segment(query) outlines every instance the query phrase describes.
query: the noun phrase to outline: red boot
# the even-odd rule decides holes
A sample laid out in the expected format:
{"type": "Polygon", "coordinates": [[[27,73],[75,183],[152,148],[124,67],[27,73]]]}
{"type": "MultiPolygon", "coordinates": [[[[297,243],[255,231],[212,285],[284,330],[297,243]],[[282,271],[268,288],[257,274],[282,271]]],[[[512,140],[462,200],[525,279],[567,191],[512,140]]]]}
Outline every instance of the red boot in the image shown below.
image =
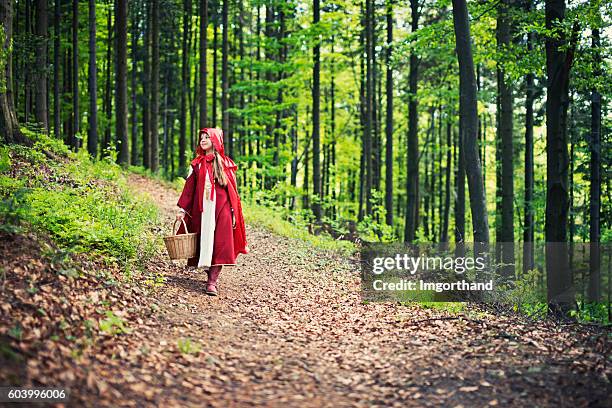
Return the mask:
{"type": "Polygon", "coordinates": [[[217,281],[222,268],[222,266],[211,266],[208,272],[208,280],[206,286],[206,294],[213,296],[218,296],[217,287],[217,281]]]}

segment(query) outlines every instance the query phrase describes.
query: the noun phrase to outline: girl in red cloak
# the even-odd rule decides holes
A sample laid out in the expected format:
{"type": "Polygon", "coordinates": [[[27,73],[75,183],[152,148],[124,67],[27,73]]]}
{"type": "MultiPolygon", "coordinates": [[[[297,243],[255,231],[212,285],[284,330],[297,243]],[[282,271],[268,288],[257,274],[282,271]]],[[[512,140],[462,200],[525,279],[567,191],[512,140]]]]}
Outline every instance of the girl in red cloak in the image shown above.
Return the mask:
{"type": "MultiPolygon", "coordinates": [[[[223,130],[216,128],[204,128],[199,130],[199,138],[196,150],[196,157],[191,163],[189,172],[181,195],[177,203],[179,210],[175,218],[185,220],[189,232],[198,234],[196,256],[188,260],[187,266],[208,268],[208,280],[206,284],[206,294],[217,295],[217,280],[224,265],[236,265],[236,258],[239,253],[247,254],[248,250],[246,239],[245,228],[240,199],[238,195],[235,172],[237,167],[231,158],[225,156],[223,142],[223,130]]],[[[182,223],[177,234],[185,233],[182,223]]]]}

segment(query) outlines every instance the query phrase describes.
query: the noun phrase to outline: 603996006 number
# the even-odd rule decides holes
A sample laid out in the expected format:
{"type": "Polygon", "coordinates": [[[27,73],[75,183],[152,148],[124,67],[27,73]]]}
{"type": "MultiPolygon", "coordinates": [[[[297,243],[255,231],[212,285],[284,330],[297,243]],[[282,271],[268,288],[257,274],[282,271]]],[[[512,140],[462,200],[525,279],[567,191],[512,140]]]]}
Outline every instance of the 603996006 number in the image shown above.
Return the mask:
{"type": "Polygon", "coordinates": [[[69,396],[69,390],[62,388],[35,388],[13,387],[0,387],[0,402],[26,402],[45,401],[54,402],[67,401],[69,396]]]}

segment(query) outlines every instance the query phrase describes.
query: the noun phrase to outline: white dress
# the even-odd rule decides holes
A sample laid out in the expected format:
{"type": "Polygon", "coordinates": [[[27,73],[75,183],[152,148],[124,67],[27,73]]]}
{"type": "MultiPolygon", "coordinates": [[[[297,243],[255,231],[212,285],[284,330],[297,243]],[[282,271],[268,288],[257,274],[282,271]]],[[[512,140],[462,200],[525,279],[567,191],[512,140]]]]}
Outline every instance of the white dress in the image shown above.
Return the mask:
{"type": "MultiPolygon", "coordinates": [[[[208,171],[206,171],[205,180],[205,184],[203,202],[203,209],[201,217],[200,251],[200,254],[197,267],[209,268],[211,265],[214,240],[216,203],[216,193],[212,184],[209,178],[208,171]],[[210,198],[211,188],[213,192],[213,196],[212,201],[210,198]]],[[[188,177],[192,174],[193,170],[192,166],[190,166],[188,177]]]]}

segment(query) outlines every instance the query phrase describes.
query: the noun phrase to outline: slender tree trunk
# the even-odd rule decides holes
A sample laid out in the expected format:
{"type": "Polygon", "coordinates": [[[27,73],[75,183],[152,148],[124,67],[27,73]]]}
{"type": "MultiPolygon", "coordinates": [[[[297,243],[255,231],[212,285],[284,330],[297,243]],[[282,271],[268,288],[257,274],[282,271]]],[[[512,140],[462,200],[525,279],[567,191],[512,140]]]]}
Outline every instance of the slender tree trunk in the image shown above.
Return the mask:
{"type": "Polygon", "coordinates": [[[164,98],[163,103],[163,118],[162,122],[163,132],[163,141],[162,164],[163,170],[166,177],[168,176],[169,165],[168,156],[169,152],[168,145],[168,130],[169,126],[168,109],[168,95],[169,91],[168,87],[169,75],[169,70],[167,66],[164,75],[164,79],[163,94],[164,98]]]}
{"type": "MultiPolygon", "coordinates": [[[[207,127],[208,122],[207,113],[207,38],[208,16],[208,0],[201,0],[200,9],[200,61],[199,68],[200,72],[199,113],[200,119],[199,124],[200,128],[207,127]]],[[[225,19],[227,12],[227,4],[229,0],[223,0],[224,6],[225,19]]],[[[224,33],[226,33],[227,20],[224,20],[224,33]]],[[[224,127],[224,132],[227,132],[227,128],[224,127]]]]}
{"type": "Polygon", "coordinates": [[[457,52],[460,71],[460,106],[463,136],[462,143],[470,196],[470,204],[472,215],[474,242],[488,244],[489,238],[488,215],[486,209],[486,202],[477,142],[477,96],[473,60],[472,56],[469,17],[465,0],[453,0],[453,16],[457,47],[457,52]]]}
{"type": "Polygon", "coordinates": [[[79,89],[79,66],[78,62],[79,57],[78,36],[78,10],[79,0],[73,0],[72,39],[72,79],[73,89],[72,87],[73,95],[73,127],[71,135],[72,135],[72,146],[74,150],[78,150],[80,146],[79,140],[75,137],[80,131],[79,89]]]}
{"type": "MultiPolygon", "coordinates": [[[[24,58],[23,66],[24,74],[24,120],[26,124],[30,121],[31,105],[31,67],[24,58]]],[[[32,31],[31,22],[31,0],[25,0],[25,24],[24,33],[29,37],[32,31]]]]}
{"type": "Polygon", "coordinates": [[[212,126],[215,127],[217,126],[217,111],[218,89],[218,22],[217,24],[218,18],[215,18],[214,26],[213,47],[213,83],[212,106],[212,126]]]}
{"type": "Polygon", "coordinates": [[[60,62],[60,35],[61,37],[60,25],[61,13],[59,0],[55,0],[54,10],[54,60],[53,64],[54,78],[54,134],[56,139],[60,138],[61,115],[60,104],[61,106],[60,94],[59,90],[60,86],[59,68],[60,62]]]}
{"type": "Polygon", "coordinates": [[[152,58],[151,81],[151,171],[154,173],[158,171],[159,165],[159,84],[159,0],[153,0],[152,5],[152,58]]]}
{"type": "Polygon", "coordinates": [[[107,45],[105,72],[105,88],[103,104],[103,110],[106,117],[106,121],[104,133],[104,138],[103,149],[101,153],[101,158],[111,146],[111,130],[112,108],[111,81],[112,51],[113,47],[112,38],[113,40],[112,31],[112,17],[114,13],[111,9],[107,10],[108,15],[107,20],[107,40],[106,47],[107,45]]]}
{"type": "MultiPolygon", "coordinates": [[[[534,190],[534,136],[533,132],[534,124],[534,114],[533,110],[534,96],[534,73],[528,73],[526,77],[525,122],[525,191],[524,214],[523,249],[523,272],[526,273],[535,268],[534,251],[534,210],[533,206],[534,190]]],[[[528,51],[531,52],[533,48],[533,33],[529,32],[527,36],[527,43],[528,51]]],[[[529,2],[529,10],[531,10],[531,2],[529,2]]]]}
{"type": "MultiPolygon", "coordinates": [[[[319,36],[316,40],[313,51],[313,78],[312,97],[313,101],[312,122],[313,160],[313,204],[312,209],[317,221],[320,221],[322,217],[320,199],[322,198],[321,189],[320,147],[320,42],[319,36]]],[[[314,0],[313,5],[313,24],[318,26],[320,19],[320,5],[319,0],[314,0]]]]}
{"type": "MultiPolygon", "coordinates": [[[[294,111],[294,125],[291,132],[291,142],[292,155],[291,168],[290,185],[293,187],[297,187],[298,155],[298,111],[296,108],[294,111]]],[[[291,195],[290,206],[289,205],[290,210],[294,210],[296,205],[295,201],[296,197],[295,195],[291,195]]],[[[249,155],[253,154],[252,153],[249,148],[249,155]]]]}
{"type": "Polygon", "coordinates": [[[455,151],[456,175],[455,185],[457,190],[454,212],[455,224],[455,243],[458,244],[466,241],[465,232],[465,160],[462,153],[463,145],[462,137],[463,135],[461,123],[460,122],[455,151]]]}
{"type": "Polygon", "coordinates": [[[189,87],[190,70],[189,61],[189,50],[188,46],[190,34],[192,5],[191,0],[184,0],[183,5],[183,27],[182,50],[182,91],[180,97],[180,123],[179,146],[179,166],[181,175],[185,177],[188,170],[186,162],[187,118],[187,98],[190,92],[189,87]]]}
{"type": "Polygon", "coordinates": [[[362,221],[364,217],[364,202],[366,195],[365,190],[365,174],[366,170],[365,149],[366,107],[366,83],[365,79],[366,73],[365,59],[366,59],[364,46],[366,35],[365,25],[366,27],[364,8],[364,2],[360,2],[360,7],[361,25],[363,28],[360,33],[360,40],[359,44],[364,48],[360,48],[360,101],[359,105],[360,109],[360,121],[361,141],[362,148],[360,154],[359,181],[359,196],[358,217],[358,221],[362,221]]]}
{"type": "Polygon", "coordinates": [[[373,70],[373,56],[374,52],[373,39],[373,21],[374,17],[373,6],[373,0],[365,0],[366,4],[365,28],[366,44],[366,87],[365,91],[366,99],[365,119],[364,152],[366,172],[365,177],[365,199],[366,215],[371,215],[372,209],[371,195],[373,182],[372,142],[373,126],[374,83],[373,70]]]}
{"type": "Polygon", "coordinates": [[[137,114],[138,110],[137,93],[137,82],[138,60],[138,48],[139,26],[139,14],[136,8],[132,8],[133,12],[133,16],[131,20],[132,27],[131,40],[132,49],[131,50],[132,57],[131,78],[131,82],[130,86],[131,90],[131,158],[130,162],[134,165],[138,164],[139,153],[138,148],[138,119],[137,114]]]}
{"type": "Polygon", "coordinates": [[[450,111],[449,109],[446,126],[446,155],[445,178],[445,193],[444,212],[440,237],[440,243],[448,243],[448,231],[450,215],[450,200],[451,178],[451,164],[452,160],[451,153],[451,138],[452,132],[450,111]]]}
{"type": "MultiPolygon", "coordinates": [[[[557,31],[555,37],[547,37],[545,45],[546,49],[547,91],[546,110],[547,193],[546,200],[545,238],[548,246],[546,252],[547,286],[548,303],[553,313],[561,313],[571,309],[573,302],[573,290],[567,248],[568,206],[569,208],[568,181],[567,112],[568,104],[569,76],[574,51],[563,51],[566,41],[563,32],[557,31]]],[[[565,0],[546,0],[545,9],[546,26],[550,31],[565,18],[565,0]]]]}
{"type": "Polygon", "coordinates": [[[224,142],[228,149],[228,154],[232,156],[231,136],[229,126],[229,79],[228,75],[229,41],[228,37],[229,35],[229,24],[228,20],[229,6],[229,0],[223,0],[222,19],[223,30],[222,33],[222,110],[222,125],[224,133],[224,142]]]}
{"type": "MultiPolygon", "coordinates": [[[[591,245],[590,254],[590,274],[588,288],[587,297],[590,302],[600,302],[601,296],[600,246],[599,248],[600,236],[601,178],[601,95],[596,87],[592,90],[591,97],[591,132],[590,151],[591,155],[590,160],[590,202],[589,233],[591,245]]],[[[596,78],[601,78],[601,72],[600,31],[598,27],[592,29],[592,48],[594,52],[594,67],[593,72],[596,78]]]]}
{"type": "Polygon", "coordinates": [[[385,197],[386,219],[387,225],[393,225],[393,131],[393,72],[391,64],[393,33],[393,4],[391,0],[387,0],[387,12],[386,16],[387,30],[387,39],[386,62],[387,66],[386,77],[386,134],[385,157],[386,170],[385,179],[385,197]]]}
{"type": "Polygon", "coordinates": [[[151,2],[145,2],[145,23],[144,46],[143,83],[143,166],[147,169],[151,169],[151,116],[150,118],[151,111],[150,106],[151,94],[150,90],[151,76],[151,62],[150,57],[151,35],[151,2]]]}
{"type": "Polygon", "coordinates": [[[0,4],[0,22],[4,29],[4,40],[2,46],[2,55],[7,57],[6,62],[2,73],[3,77],[4,87],[0,89],[0,141],[7,144],[12,143],[31,144],[28,138],[26,138],[20,130],[14,105],[14,99],[12,91],[13,80],[12,75],[12,52],[9,53],[12,39],[13,9],[13,0],[3,0],[0,4]]]}
{"type": "Polygon", "coordinates": [[[116,101],[115,105],[116,127],[116,135],[118,156],[117,159],[118,163],[125,166],[129,165],[128,125],[127,102],[127,0],[116,0],[116,21],[115,25],[116,31],[116,52],[115,95],[116,101]]]}
{"type": "MultiPolygon", "coordinates": [[[[511,86],[506,77],[506,69],[498,64],[497,73],[500,107],[500,116],[498,132],[500,138],[501,150],[500,156],[501,160],[501,222],[500,235],[496,237],[498,244],[503,242],[502,256],[503,266],[501,270],[504,277],[514,277],[514,231],[513,218],[514,210],[513,203],[514,197],[513,178],[514,174],[513,161],[513,98],[511,86]]],[[[510,21],[509,8],[510,0],[502,0],[498,8],[497,29],[497,46],[500,52],[505,53],[510,43],[510,21]]]]}
{"type": "MultiPolygon", "coordinates": [[[[415,238],[418,223],[419,203],[419,179],[418,164],[419,160],[417,95],[418,67],[419,62],[416,54],[413,51],[410,55],[409,82],[409,108],[407,146],[407,170],[406,187],[407,195],[406,216],[404,236],[404,242],[411,243],[415,238]]],[[[418,0],[411,0],[411,32],[414,33],[418,30],[419,10],[418,0]]]]}
{"type": "Polygon", "coordinates": [[[45,132],[48,133],[47,110],[47,57],[48,25],[47,0],[36,0],[36,32],[39,42],[37,47],[36,60],[37,67],[36,78],[36,103],[35,116],[38,123],[42,124],[45,132]]]}
{"type": "Polygon", "coordinates": [[[97,157],[98,144],[97,121],[97,86],[96,35],[96,4],[95,0],[89,0],[89,53],[88,82],[89,104],[88,120],[89,124],[88,131],[88,140],[87,144],[88,152],[93,159],[97,157]]]}

